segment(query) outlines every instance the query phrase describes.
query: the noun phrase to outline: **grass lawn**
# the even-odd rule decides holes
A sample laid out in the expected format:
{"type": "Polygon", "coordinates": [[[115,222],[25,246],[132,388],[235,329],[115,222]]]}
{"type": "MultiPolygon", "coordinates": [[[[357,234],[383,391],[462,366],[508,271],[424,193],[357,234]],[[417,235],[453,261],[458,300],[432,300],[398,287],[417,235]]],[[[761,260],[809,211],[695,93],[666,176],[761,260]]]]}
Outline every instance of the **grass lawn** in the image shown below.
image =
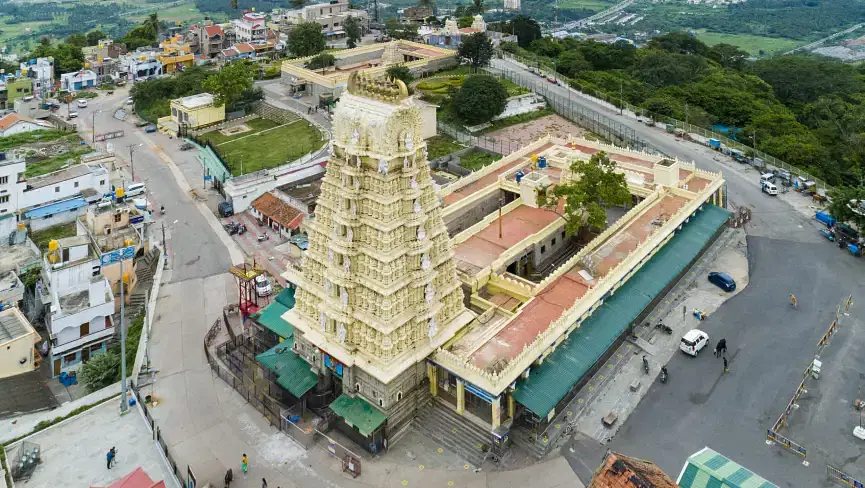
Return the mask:
{"type": "Polygon", "coordinates": [[[31,232],[30,237],[34,244],[43,252],[47,251],[49,242],[52,240],[59,239],[66,237],[71,237],[76,235],[76,223],[74,222],[56,225],[39,231],[31,232]]]}
{"type": "Polygon", "coordinates": [[[509,117],[491,122],[492,125],[480,132],[481,134],[493,132],[501,129],[510,126],[526,122],[547,116],[555,114],[555,112],[548,108],[546,109],[540,110],[524,114],[509,117]]]}
{"type": "Polygon", "coordinates": [[[72,158],[74,164],[80,163],[82,156],[94,151],[88,147],[86,148],[73,150],[66,153],[57,155],[41,160],[32,162],[28,161],[26,167],[25,176],[29,178],[57,171],[67,166],[67,162],[72,158]]]}
{"type": "Polygon", "coordinates": [[[69,132],[57,130],[44,130],[39,131],[25,132],[4,137],[0,137],[0,151],[4,151],[22,145],[43,142],[53,141],[67,136],[71,142],[78,134],[70,134],[69,132]]]}
{"type": "Polygon", "coordinates": [[[241,138],[257,132],[278,127],[280,123],[267,119],[255,118],[244,123],[252,130],[249,132],[244,132],[239,134],[227,136],[222,134],[218,131],[214,131],[204,134],[202,138],[210,141],[213,145],[218,146],[226,142],[241,138]]]}
{"type": "MultiPolygon", "coordinates": [[[[196,8],[194,2],[189,3],[158,10],[159,19],[166,22],[175,23],[179,21],[184,22],[203,20],[206,15],[196,8]]],[[[147,18],[149,14],[140,14],[128,19],[135,23],[139,23],[147,18]]],[[[141,7],[158,7],[158,4],[142,4],[141,7]]]]}
{"type": "Polygon", "coordinates": [[[457,141],[447,136],[442,135],[438,135],[427,140],[428,159],[431,160],[447,155],[460,150],[465,149],[457,141]]]}
{"type": "Polygon", "coordinates": [[[563,0],[557,5],[561,9],[587,9],[597,11],[604,10],[614,5],[616,2],[612,1],[596,0],[563,0]]]}
{"type": "Polygon", "coordinates": [[[804,41],[782,38],[756,36],[748,34],[729,34],[710,32],[702,29],[697,31],[697,35],[698,39],[710,46],[721,43],[725,43],[735,45],[754,55],[759,55],[761,49],[767,55],[771,54],[777,51],[787,51],[805,43],[804,41]]]}
{"type": "Polygon", "coordinates": [[[474,150],[460,158],[460,166],[471,171],[477,171],[490,164],[501,159],[501,155],[487,153],[487,152],[474,150]]]}
{"type": "Polygon", "coordinates": [[[249,123],[255,131],[220,140],[218,136],[225,138],[217,132],[205,134],[205,138],[214,134],[216,139],[210,138],[211,142],[217,146],[217,150],[228,165],[233,175],[237,176],[265,169],[273,168],[294,160],[308,153],[319,149],[326,143],[316,127],[301,119],[265,132],[261,132],[268,122],[275,127],[279,125],[270,121],[256,122],[265,119],[255,119],[249,123]]]}

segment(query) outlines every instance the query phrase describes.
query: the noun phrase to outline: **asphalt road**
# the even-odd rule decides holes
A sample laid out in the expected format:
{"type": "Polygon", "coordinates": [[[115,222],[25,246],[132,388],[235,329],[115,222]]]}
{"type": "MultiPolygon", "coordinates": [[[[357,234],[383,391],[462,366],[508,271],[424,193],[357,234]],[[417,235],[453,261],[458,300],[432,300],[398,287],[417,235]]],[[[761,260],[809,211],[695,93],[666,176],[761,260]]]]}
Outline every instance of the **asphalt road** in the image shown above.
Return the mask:
{"type": "MultiPolygon", "coordinates": [[[[153,148],[155,142],[166,148],[167,138],[161,134],[148,134],[131,123],[117,120],[113,116],[116,109],[123,107],[128,94],[128,89],[118,89],[112,96],[102,95],[90,102],[88,107],[79,110],[78,124],[89,128],[81,134],[89,140],[92,136],[90,130],[93,110],[99,110],[95,117],[96,127],[99,133],[122,129],[126,132],[124,137],[111,140],[120,165],[130,174],[128,146],[135,145],[133,157],[135,181],[143,182],[147,185],[148,197],[155,211],[153,217],[157,220],[155,240],[162,241],[161,230],[163,222],[167,229],[167,237],[171,267],[170,282],[207,277],[226,272],[231,264],[228,251],[199,210],[190,194],[181,188],[166,163],[153,148]],[[165,217],[160,217],[158,210],[161,204],[166,207],[165,217]]],[[[182,157],[194,159],[194,154],[190,152],[182,157]]],[[[187,161],[175,161],[179,164],[191,164],[187,161]]],[[[104,144],[99,142],[99,147],[104,149],[104,144]]]]}
{"type": "Polygon", "coordinates": [[[643,400],[609,444],[605,446],[578,436],[573,454],[567,445],[562,451],[583,480],[600,460],[606,448],[653,461],[675,479],[689,455],[708,445],[782,487],[822,486],[827,462],[840,467],[853,476],[865,476],[865,468],[859,461],[864,445],[852,437],[852,430],[859,420],[851,405],[864,378],[857,360],[865,351],[865,336],[861,332],[861,305],[854,304],[849,317],[844,317],[840,330],[821,355],[824,363],[820,379],[808,381],[808,393],[799,400],[800,408],[792,414],[790,425],[781,432],[808,449],[809,468],[802,465],[802,457],[765,443],[766,431],[784,410],[815,353],[816,344],[831,323],[839,301],[848,295],[861,296],[863,262],[825,243],[812,244],[748,236],[750,284],[699,326],[709,334],[712,346],[722,337],[727,339],[730,371],[724,375],[722,363],[708,348],[696,358],[677,353],[668,364],[670,378],[667,384],[653,383],[643,400]],[[792,309],[787,298],[792,291],[799,300],[799,310],[792,309]]]}
{"type": "Polygon", "coordinates": [[[695,161],[698,168],[723,173],[727,183],[728,198],[733,205],[749,207],[752,211],[752,224],[746,229],[749,235],[798,240],[805,242],[819,242],[821,238],[808,223],[808,219],[804,217],[783,201],[761,193],[759,187],[759,173],[747,165],[742,165],[706,147],[693,143],[680,140],[660,129],[649,127],[632,118],[621,115],[605,106],[580,96],[576,91],[568,87],[554,85],[524,69],[519,64],[503,59],[494,59],[491,64],[493,68],[513,71],[531,79],[536,83],[544,85],[543,90],[550,90],[576,104],[598,112],[618,122],[635,130],[636,134],[657,150],[685,161],[695,161]]]}

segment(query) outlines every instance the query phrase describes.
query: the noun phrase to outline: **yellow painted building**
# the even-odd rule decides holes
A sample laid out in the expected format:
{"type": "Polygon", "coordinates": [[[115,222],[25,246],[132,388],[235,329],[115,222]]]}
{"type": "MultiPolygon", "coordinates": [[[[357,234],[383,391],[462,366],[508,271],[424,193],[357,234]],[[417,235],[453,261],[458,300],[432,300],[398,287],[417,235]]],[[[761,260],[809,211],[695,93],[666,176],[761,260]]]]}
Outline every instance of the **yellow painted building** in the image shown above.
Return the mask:
{"type": "Polygon", "coordinates": [[[171,125],[174,125],[178,128],[185,126],[190,129],[194,129],[219,123],[225,120],[225,105],[216,106],[214,96],[208,93],[200,94],[173,100],[170,105],[171,109],[171,125]]]}
{"type": "Polygon", "coordinates": [[[162,44],[163,52],[156,57],[162,65],[162,73],[173,73],[194,65],[194,55],[191,49],[187,43],[179,37],[175,36],[162,44]]]}
{"type": "Polygon", "coordinates": [[[38,367],[40,356],[33,346],[42,339],[29,322],[18,309],[14,307],[0,312],[0,379],[32,371],[38,367]]]}

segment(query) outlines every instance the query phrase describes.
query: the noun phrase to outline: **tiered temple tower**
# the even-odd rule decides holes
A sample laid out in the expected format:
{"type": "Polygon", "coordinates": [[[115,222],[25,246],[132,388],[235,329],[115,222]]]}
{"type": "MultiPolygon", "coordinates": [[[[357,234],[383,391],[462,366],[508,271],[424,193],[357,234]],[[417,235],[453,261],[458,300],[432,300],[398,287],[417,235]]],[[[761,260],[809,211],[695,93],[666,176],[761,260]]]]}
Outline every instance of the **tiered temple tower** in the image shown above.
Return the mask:
{"type": "Polygon", "coordinates": [[[425,358],[475,317],[463,306],[464,295],[456,273],[450,239],[442,219],[439,199],[429,172],[426,144],[420,137],[421,113],[402,81],[373,80],[354,72],[336,107],[333,128],[333,155],[328,163],[314,217],[306,226],[310,243],[300,271],[289,269],[285,276],[298,287],[296,306],[283,317],[294,326],[297,352],[311,362],[320,375],[319,392],[332,388],[355,399],[361,397],[387,415],[387,430],[393,432],[411,419],[426,373],[425,358]]]}

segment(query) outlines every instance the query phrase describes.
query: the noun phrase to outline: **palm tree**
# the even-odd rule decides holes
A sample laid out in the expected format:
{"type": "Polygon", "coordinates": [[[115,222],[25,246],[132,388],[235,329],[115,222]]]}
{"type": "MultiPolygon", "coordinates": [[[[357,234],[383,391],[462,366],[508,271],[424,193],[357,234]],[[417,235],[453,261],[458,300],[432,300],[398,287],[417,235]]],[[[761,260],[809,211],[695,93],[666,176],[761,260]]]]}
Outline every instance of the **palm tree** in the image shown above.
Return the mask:
{"type": "Polygon", "coordinates": [[[154,12],[155,13],[150,14],[144,22],[144,26],[148,33],[152,34],[152,38],[155,39],[157,38],[159,31],[161,27],[161,23],[158,18],[158,14],[154,12]]]}
{"type": "Polygon", "coordinates": [[[484,5],[483,0],[473,0],[474,11],[475,15],[481,15],[483,14],[485,10],[485,6],[484,5]]]}

